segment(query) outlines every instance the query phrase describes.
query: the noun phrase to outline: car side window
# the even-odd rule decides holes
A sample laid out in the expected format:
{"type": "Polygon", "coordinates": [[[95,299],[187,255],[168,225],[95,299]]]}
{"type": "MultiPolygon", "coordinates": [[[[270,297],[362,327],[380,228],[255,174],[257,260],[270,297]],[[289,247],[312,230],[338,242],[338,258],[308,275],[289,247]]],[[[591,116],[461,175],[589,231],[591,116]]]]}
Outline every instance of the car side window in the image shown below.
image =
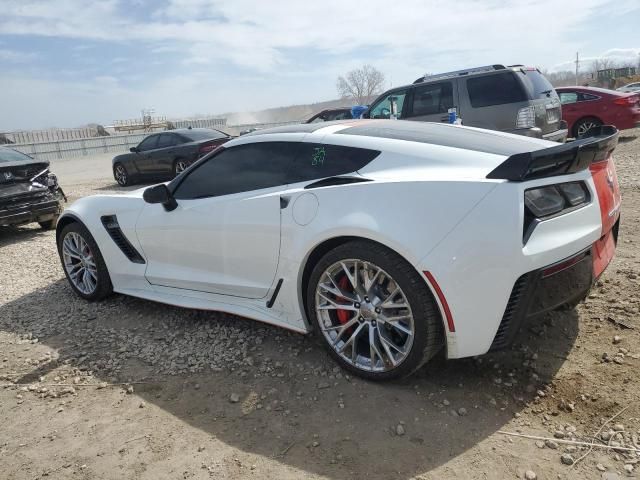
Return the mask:
{"type": "Polygon", "coordinates": [[[228,148],[223,148],[221,152],[208,159],[187,173],[184,179],[175,179],[174,198],[179,199],[192,199],[212,197],[256,190],[287,184],[287,172],[291,166],[295,157],[298,143],[294,142],[259,142],[228,148]]]}
{"type": "Polygon", "coordinates": [[[329,120],[339,120],[352,119],[351,113],[346,111],[341,111],[337,112],[332,112],[329,116],[329,120]]]}
{"type": "Polygon", "coordinates": [[[407,90],[396,90],[398,91],[391,92],[384,98],[370,109],[368,114],[369,118],[382,119],[387,119],[391,118],[392,103],[396,104],[396,118],[401,118],[405,97],[406,99],[407,90]]]}
{"type": "Polygon", "coordinates": [[[453,107],[453,88],[451,82],[441,82],[415,87],[414,92],[412,106],[412,116],[430,115],[431,114],[446,113],[449,108],[453,107]]]}
{"type": "Polygon", "coordinates": [[[595,95],[585,93],[581,93],[579,96],[578,102],[579,101],[587,101],[596,100],[601,98],[595,95]]]}
{"type": "Polygon", "coordinates": [[[138,146],[138,150],[141,151],[146,151],[151,150],[156,148],[157,143],[159,135],[150,135],[141,142],[138,146]]]}
{"type": "Polygon", "coordinates": [[[288,183],[294,183],[324,178],[352,173],[364,167],[380,154],[380,151],[351,147],[304,142],[300,145],[291,170],[288,183]]]}
{"type": "Polygon", "coordinates": [[[562,105],[575,103],[578,101],[578,97],[577,93],[573,92],[560,92],[559,94],[560,100],[562,105]]]}
{"type": "Polygon", "coordinates": [[[157,144],[157,148],[167,148],[173,146],[177,144],[175,136],[171,134],[164,133],[159,136],[159,139],[157,144]]]}

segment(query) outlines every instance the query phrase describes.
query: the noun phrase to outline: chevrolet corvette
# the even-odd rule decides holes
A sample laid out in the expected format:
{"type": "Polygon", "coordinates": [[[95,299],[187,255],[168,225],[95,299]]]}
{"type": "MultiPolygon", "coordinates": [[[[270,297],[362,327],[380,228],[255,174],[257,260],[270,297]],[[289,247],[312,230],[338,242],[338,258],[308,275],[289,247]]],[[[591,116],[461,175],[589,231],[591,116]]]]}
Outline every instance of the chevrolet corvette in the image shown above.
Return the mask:
{"type": "Polygon", "coordinates": [[[353,121],[292,125],[254,132],[225,143],[189,167],[172,181],[124,194],[90,196],[76,201],[61,215],[55,235],[63,269],[73,291],[88,301],[100,300],[114,292],[188,308],[224,311],[305,333],[314,331],[340,366],[367,379],[382,380],[407,376],[443,349],[447,359],[474,356],[510,345],[520,326],[549,310],[574,305],[584,298],[614,256],[619,224],[620,196],[612,153],[619,139],[616,129],[607,125],[590,130],[589,136],[566,144],[456,125],[386,120],[357,120],[353,121]]]}

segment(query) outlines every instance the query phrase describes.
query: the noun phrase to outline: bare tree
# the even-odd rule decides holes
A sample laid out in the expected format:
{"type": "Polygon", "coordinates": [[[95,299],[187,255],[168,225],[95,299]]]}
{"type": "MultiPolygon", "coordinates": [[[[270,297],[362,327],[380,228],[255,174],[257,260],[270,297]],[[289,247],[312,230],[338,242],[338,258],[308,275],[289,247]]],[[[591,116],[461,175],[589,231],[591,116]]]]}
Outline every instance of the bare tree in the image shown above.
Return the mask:
{"type": "Polygon", "coordinates": [[[345,77],[342,76],[338,77],[336,86],[339,94],[342,98],[352,98],[359,104],[367,103],[372,97],[378,94],[383,90],[385,79],[384,74],[371,65],[366,64],[362,67],[348,72],[345,77]]]}
{"type": "Polygon", "coordinates": [[[606,57],[602,57],[597,59],[593,60],[592,65],[592,70],[595,74],[599,70],[603,70],[617,67],[615,60],[606,57]]]}

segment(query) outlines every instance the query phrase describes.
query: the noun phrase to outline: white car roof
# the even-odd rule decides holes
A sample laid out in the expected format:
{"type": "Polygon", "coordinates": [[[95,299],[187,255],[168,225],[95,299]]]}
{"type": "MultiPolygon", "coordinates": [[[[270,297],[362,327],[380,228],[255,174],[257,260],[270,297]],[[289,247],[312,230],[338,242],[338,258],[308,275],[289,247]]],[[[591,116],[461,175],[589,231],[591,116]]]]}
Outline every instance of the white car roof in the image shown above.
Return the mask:
{"type": "Polygon", "coordinates": [[[283,136],[297,136],[305,133],[305,141],[321,141],[325,143],[344,144],[346,139],[338,137],[351,136],[366,137],[368,148],[384,150],[389,143],[384,140],[401,140],[407,142],[468,150],[505,156],[547,148],[558,144],[549,141],[502,132],[440,123],[375,119],[363,119],[309,124],[295,124],[256,131],[244,136],[245,139],[254,138],[256,142],[266,140],[265,135],[274,136],[273,140],[284,140],[283,136]]]}

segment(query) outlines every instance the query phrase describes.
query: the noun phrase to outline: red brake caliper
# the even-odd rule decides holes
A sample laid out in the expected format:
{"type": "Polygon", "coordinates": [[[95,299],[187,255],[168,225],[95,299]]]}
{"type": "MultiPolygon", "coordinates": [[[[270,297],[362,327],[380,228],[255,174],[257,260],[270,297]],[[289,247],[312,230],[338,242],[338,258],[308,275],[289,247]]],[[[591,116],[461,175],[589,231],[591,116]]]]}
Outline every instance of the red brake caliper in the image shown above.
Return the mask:
{"type": "MultiPolygon", "coordinates": [[[[352,312],[348,310],[341,309],[337,309],[336,311],[338,319],[341,324],[346,324],[350,319],[352,312]]],[[[348,278],[345,274],[338,282],[338,286],[343,290],[347,292],[351,292],[352,288],[348,278]]],[[[337,302],[348,302],[347,298],[341,297],[336,297],[337,302]]]]}

